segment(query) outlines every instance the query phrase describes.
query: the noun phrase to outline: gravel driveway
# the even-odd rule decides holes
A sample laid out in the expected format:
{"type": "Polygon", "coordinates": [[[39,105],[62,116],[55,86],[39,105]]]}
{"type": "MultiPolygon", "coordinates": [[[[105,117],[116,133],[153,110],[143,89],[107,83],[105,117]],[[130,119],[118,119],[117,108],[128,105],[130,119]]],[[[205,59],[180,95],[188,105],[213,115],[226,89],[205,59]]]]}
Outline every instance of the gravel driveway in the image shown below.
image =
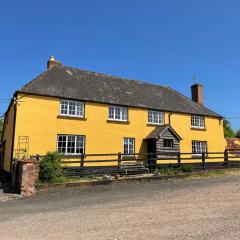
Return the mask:
{"type": "Polygon", "coordinates": [[[200,180],[176,180],[172,182],[161,182],[163,181],[118,183],[110,185],[57,190],[45,193],[41,193],[34,197],[0,203],[0,240],[11,239],[32,239],[36,240],[43,239],[92,239],[96,240],[107,239],[202,239],[240,239],[240,176],[236,175],[200,180]]]}

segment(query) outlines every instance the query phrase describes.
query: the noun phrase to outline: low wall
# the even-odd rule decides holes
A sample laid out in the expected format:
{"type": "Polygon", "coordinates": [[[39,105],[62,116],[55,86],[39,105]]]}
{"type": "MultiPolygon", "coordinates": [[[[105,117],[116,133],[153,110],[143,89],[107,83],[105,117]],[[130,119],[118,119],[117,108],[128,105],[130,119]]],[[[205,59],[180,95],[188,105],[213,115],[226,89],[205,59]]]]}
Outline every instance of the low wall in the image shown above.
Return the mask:
{"type": "Polygon", "coordinates": [[[36,160],[28,159],[25,159],[17,161],[13,175],[13,184],[18,192],[23,196],[29,196],[35,194],[36,191],[35,187],[35,183],[39,176],[39,162],[36,160]]]}

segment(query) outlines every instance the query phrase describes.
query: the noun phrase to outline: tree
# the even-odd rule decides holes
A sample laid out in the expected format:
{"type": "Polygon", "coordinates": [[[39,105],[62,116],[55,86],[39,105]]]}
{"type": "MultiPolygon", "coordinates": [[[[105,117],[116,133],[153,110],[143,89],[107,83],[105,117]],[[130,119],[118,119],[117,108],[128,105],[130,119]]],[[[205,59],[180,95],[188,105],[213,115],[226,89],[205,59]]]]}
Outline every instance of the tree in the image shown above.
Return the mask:
{"type": "Polygon", "coordinates": [[[240,138],[240,130],[239,128],[236,132],[236,137],[239,138],[240,138]]]}
{"type": "Polygon", "coordinates": [[[225,119],[223,122],[224,132],[224,136],[227,137],[235,137],[235,133],[233,129],[232,130],[231,125],[229,121],[225,119]]]}
{"type": "Polygon", "coordinates": [[[1,138],[3,129],[3,121],[4,121],[2,117],[0,117],[0,140],[1,142],[1,138]]]}

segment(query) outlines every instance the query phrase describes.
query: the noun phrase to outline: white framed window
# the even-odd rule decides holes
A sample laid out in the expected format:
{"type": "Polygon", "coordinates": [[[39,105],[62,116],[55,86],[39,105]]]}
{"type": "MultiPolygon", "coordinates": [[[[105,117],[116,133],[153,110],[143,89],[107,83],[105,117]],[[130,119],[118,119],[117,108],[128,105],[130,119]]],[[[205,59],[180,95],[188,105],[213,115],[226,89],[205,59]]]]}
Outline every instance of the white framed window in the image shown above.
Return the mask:
{"type": "Polygon", "coordinates": [[[164,113],[160,111],[155,111],[149,110],[148,113],[148,123],[153,124],[163,125],[164,123],[164,113]]]}
{"type": "Polygon", "coordinates": [[[133,138],[124,138],[124,154],[128,154],[130,155],[135,153],[135,139],[133,138]]]}
{"type": "Polygon", "coordinates": [[[207,142],[203,141],[192,141],[192,154],[195,155],[201,155],[203,153],[207,153],[207,142]]]}
{"type": "Polygon", "coordinates": [[[128,119],[128,109],[127,107],[117,106],[109,106],[109,118],[110,120],[123,121],[127,121],[128,119]]]}
{"type": "Polygon", "coordinates": [[[205,121],[203,116],[199,116],[193,115],[191,117],[191,127],[193,128],[204,129],[205,127],[205,121]]]}
{"type": "Polygon", "coordinates": [[[85,152],[85,136],[77,135],[58,135],[57,141],[58,140],[57,144],[58,152],[60,153],[74,155],[81,154],[85,152]]]}
{"type": "Polygon", "coordinates": [[[80,117],[84,117],[84,103],[79,101],[66,100],[62,99],[60,102],[60,115],[67,116],[73,116],[80,117]]]}

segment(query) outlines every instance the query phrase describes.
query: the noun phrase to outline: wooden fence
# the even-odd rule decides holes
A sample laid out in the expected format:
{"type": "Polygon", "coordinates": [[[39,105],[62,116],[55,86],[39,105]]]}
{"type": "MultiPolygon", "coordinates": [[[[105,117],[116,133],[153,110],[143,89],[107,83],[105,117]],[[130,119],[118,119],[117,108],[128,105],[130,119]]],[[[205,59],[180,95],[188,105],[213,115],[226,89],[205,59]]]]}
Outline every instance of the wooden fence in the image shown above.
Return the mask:
{"type": "MultiPolygon", "coordinates": [[[[88,169],[93,168],[112,167],[117,169],[125,162],[133,163],[142,162],[147,168],[152,169],[159,168],[169,166],[175,167],[179,167],[184,164],[192,164],[195,168],[204,170],[212,168],[227,168],[230,166],[240,167],[240,149],[228,149],[223,152],[210,152],[198,154],[194,154],[187,152],[168,152],[148,153],[135,153],[130,155],[121,153],[93,154],[69,155],[64,156],[61,162],[65,168],[78,170],[78,172],[83,172],[88,169]]],[[[32,156],[33,158],[40,159],[45,156],[35,155],[37,156],[32,156]]]]}

